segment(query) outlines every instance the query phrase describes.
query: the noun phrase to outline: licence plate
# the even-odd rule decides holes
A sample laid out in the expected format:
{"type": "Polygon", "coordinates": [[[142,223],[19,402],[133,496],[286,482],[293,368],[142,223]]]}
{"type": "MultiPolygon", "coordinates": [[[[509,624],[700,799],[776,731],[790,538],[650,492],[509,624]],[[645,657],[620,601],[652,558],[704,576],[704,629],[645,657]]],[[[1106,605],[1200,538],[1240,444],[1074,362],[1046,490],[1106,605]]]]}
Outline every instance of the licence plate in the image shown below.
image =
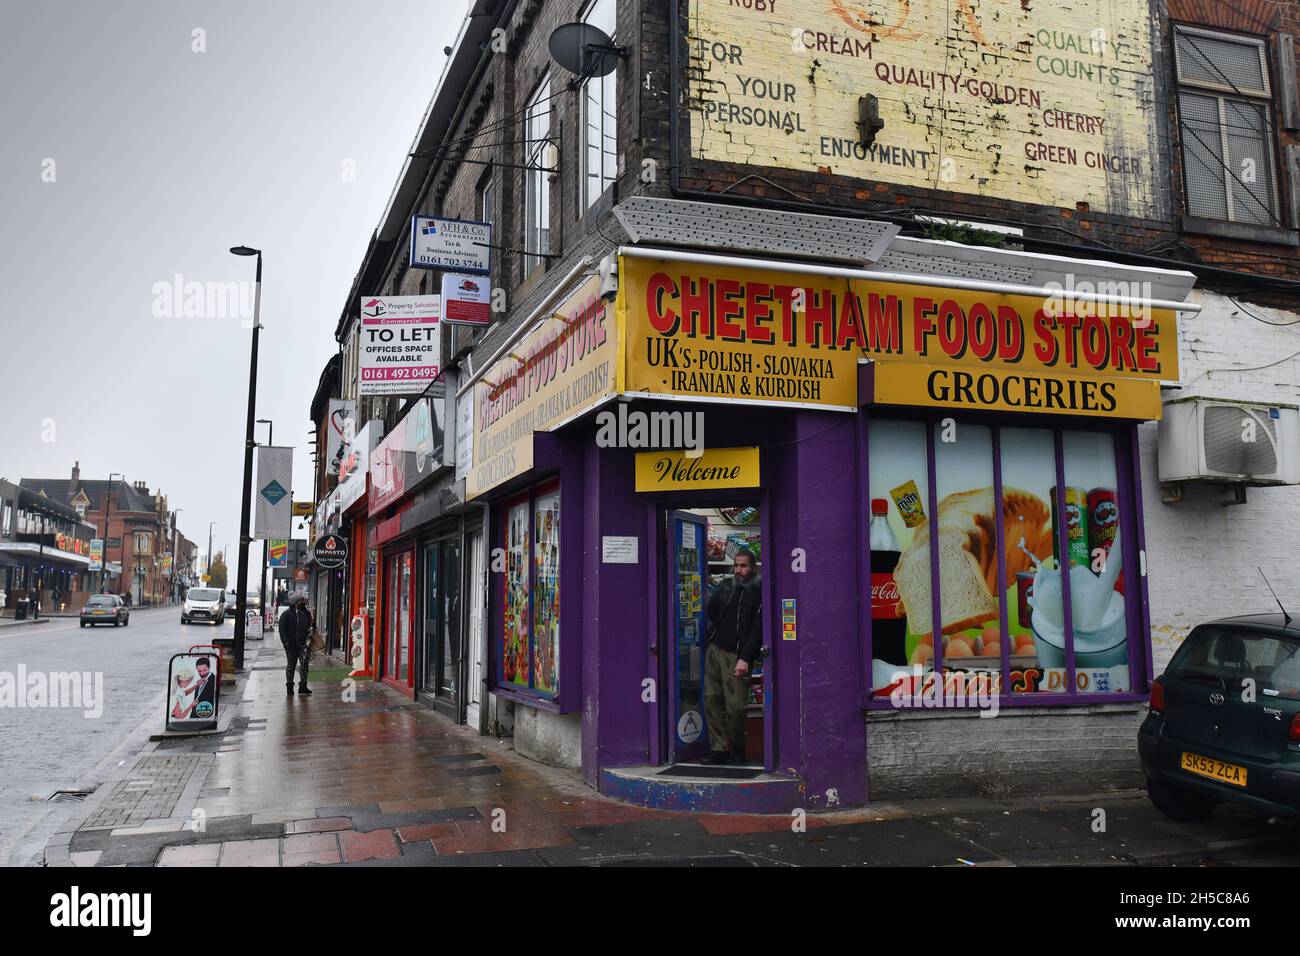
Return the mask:
{"type": "Polygon", "coordinates": [[[1247,784],[1247,768],[1184,751],[1181,755],[1181,767],[1185,770],[1215,780],[1244,788],[1247,784]]]}
{"type": "Polygon", "coordinates": [[[93,613],[100,616],[107,615],[109,612],[105,610],[95,610],[93,613]]]}

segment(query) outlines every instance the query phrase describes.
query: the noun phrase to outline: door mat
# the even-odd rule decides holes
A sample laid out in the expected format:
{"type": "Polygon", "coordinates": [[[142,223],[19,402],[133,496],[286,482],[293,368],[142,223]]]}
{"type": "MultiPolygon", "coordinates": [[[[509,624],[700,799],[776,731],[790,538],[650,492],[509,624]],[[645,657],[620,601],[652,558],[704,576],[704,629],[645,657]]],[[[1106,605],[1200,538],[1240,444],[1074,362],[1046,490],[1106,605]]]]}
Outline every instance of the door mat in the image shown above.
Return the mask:
{"type": "Polygon", "coordinates": [[[738,780],[751,779],[761,775],[765,771],[760,767],[730,766],[725,765],[673,764],[658,773],[657,776],[689,777],[715,779],[734,779],[738,780]]]}

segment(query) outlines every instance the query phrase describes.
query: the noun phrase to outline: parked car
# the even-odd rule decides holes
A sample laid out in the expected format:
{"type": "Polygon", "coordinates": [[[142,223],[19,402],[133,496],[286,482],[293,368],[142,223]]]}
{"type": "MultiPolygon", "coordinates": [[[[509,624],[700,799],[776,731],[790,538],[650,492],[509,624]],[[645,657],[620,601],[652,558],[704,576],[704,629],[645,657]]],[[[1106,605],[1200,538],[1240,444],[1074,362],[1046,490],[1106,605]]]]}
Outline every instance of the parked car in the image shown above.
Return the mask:
{"type": "Polygon", "coordinates": [[[1139,753],[1153,804],[1167,816],[1187,823],[1206,819],[1219,804],[1235,804],[1275,816],[1300,818],[1300,623],[1281,613],[1228,618],[1196,626],[1175,654],[1164,674],[1154,682],[1149,713],[1139,731],[1139,753]]]}
{"type": "Polygon", "coordinates": [[[223,593],[223,598],[225,609],[225,614],[233,620],[237,614],[238,606],[238,596],[236,591],[232,589],[226,589],[223,593]]]}
{"type": "Polygon", "coordinates": [[[224,598],[221,589],[202,587],[191,587],[188,592],[182,606],[181,624],[186,625],[199,621],[219,624],[224,621],[225,613],[224,598]]]}
{"type": "Polygon", "coordinates": [[[111,623],[115,626],[129,626],[129,611],[121,597],[108,594],[92,595],[80,611],[80,627],[111,623]]]}

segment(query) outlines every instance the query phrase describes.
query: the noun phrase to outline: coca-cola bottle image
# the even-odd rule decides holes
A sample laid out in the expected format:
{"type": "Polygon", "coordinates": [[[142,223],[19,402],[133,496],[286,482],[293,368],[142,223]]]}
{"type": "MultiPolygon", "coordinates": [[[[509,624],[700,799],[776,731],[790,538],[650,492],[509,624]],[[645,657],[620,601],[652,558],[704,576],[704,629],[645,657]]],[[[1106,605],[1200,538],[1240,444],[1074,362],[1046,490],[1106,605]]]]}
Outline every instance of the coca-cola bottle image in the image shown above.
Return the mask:
{"type": "Polygon", "coordinates": [[[908,665],[905,650],[906,620],[898,614],[899,594],[893,573],[901,556],[901,548],[887,519],[888,501],[877,498],[871,501],[871,520],[869,529],[871,583],[872,657],[890,664],[904,666],[908,665]]]}

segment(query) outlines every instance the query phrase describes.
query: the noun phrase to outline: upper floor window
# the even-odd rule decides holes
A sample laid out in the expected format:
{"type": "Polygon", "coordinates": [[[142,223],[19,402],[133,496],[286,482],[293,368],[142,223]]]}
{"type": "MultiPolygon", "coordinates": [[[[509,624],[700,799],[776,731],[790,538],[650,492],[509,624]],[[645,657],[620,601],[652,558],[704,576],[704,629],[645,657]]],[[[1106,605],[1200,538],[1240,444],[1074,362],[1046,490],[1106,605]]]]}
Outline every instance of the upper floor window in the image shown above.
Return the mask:
{"type": "MultiPolygon", "coordinates": [[[[616,70],[603,77],[592,77],[583,82],[581,98],[581,121],[583,130],[581,152],[582,210],[589,209],[613,183],[617,174],[617,97],[616,70]]],[[[608,36],[613,37],[615,32],[615,0],[594,0],[583,15],[583,21],[602,30],[608,36]]]]}
{"type": "Polygon", "coordinates": [[[526,253],[524,271],[526,276],[545,263],[544,255],[549,253],[550,171],[547,167],[547,159],[550,155],[551,109],[549,78],[542,81],[528,101],[525,112],[525,184],[524,249],[526,253]]]}
{"type": "Polygon", "coordinates": [[[1188,212],[1191,216],[1268,226],[1281,226],[1273,150],[1272,100],[1264,41],[1177,25],[1175,29],[1175,53],[1182,148],[1188,212]]]}
{"type": "Polygon", "coordinates": [[[478,187],[476,206],[476,214],[479,221],[493,223],[493,206],[495,199],[494,181],[490,173],[483,178],[478,187]]]}

